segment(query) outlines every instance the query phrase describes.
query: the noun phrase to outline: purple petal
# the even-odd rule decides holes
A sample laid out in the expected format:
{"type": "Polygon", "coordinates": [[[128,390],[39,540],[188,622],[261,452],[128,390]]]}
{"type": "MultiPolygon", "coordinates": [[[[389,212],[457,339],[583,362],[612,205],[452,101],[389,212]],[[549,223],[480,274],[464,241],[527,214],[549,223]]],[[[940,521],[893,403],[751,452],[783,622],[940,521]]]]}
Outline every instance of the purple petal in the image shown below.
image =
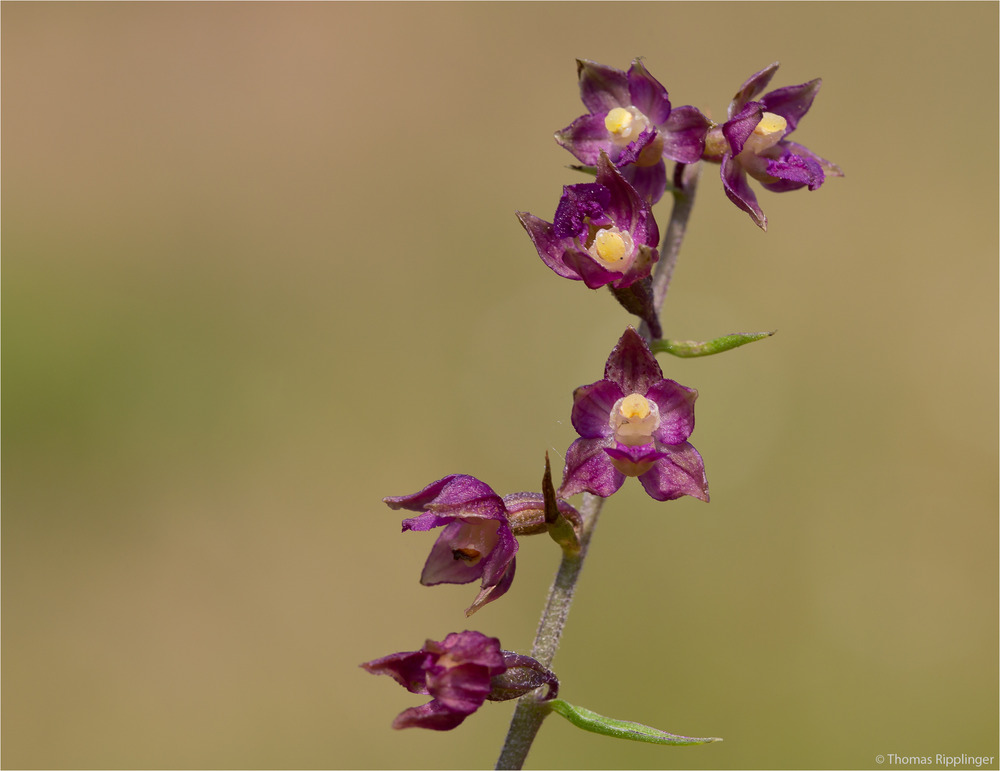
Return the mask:
{"type": "Polygon", "coordinates": [[[664,142],[663,153],[665,157],[683,163],[695,163],[700,159],[704,151],[706,134],[711,124],[701,112],[692,106],[684,106],[674,109],[666,123],[660,127],[664,142]]]}
{"type": "MultiPolygon", "coordinates": [[[[425,586],[432,586],[444,583],[459,584],[469,583],[483,576],[486,560],[484,555],[474,564],[456,557],[455,550],[466,546],[468,539],[461,537],[469,532],[469,528],[476,526],[460,520],[455,520],[446,526],[437,539],[429,555],[421,574],[420,583],[425,586]]],[[[492,523],[485,522],[481,523],[482,529],[494,527],[492,523]]],[[[501,528],[503,523],[497,523],[495,528],[501,528]]]]}
{"type": "Polygon", "coordinates": [[[732,119],[723,124],[722,131],[732,151],[733,156],[738,156],[742,151],[745,143],[760,121],[763,113],[763,109],[759,102],[750,102],[732,119]]]}
{"type": "Polygon", "coordinates": [[[422,649],[419,651],[395,653],[360,665],[363,669],[373,674],[382,674],[390,676],[406,689],[413,693],[428,695],[426,683],[426,667],[429,661],[435,657],[422,649]]]}
{"type": "MultiPolygon", "coordinates": [[[[428,689],[438,702],[452,711],[464,714],[471,714],[481,706],[490,692],[490,675],[487,668],[477,663],[471,662],[455,666],[441,667],[428,673],[428,689]]],[[[500,655],[501,671],[505,669],[500,655]]]]}
{"type": "Polygon", "coordinates": [[[643,339],[630,325],[618,342],[607,360],[605,370],[605,379],[617,384],[625,395],[636,393],[643,395],[657,382],[663,380],[662,370],[643,339]]]}
{"type": "Polygon", "coordinates": [[[734,96],[729,107],[728,116],[731,120],[736,113],[742,110],[745,104],[756,97],[768,84],[779,66],[779,62],[774,62],[767,67],[751,76],[741,87],[734,96]]]}
{"type": "Polygon", "coordinates": [[[788,126],[785,136],[795,130],[799,122],[809,109],[822,84],[822,79],[816,79],[805,83],[794,86],[785,87],[770,92],[760,99],[766,111],[779,115],[787,120],[788,126]]]}
{"type": "Polygon", "coordinates": [[[642,152],[647,146],[654,142],[658,134],[657,130],[653,128],[645,128],[636,139],[624,147],[613,163],[619,170],[628,165],[637,163],[642,152]]]}
{"type": "Polygon", "coordinates": [[[607,155],[603,153],[597,167],[597,182],[610,190],[610,200],[606,210],[620,229],[629,231],[635,243],[657,247],[659,240],[659,231],[649,205],[646,201],[624,178],[607,155]]]}
{"type": "Polygon", "coordinates": [[[613,432],[609,422],[610,414],[615,403],[626,395],[617,384],[608,380],[602,380],[595,383],[577,388],[573,393],[574,402],[571,415],[572,424],[582,438],[602,438],[611,436],[613,432]]]}
{"type": "Polygon", "coordinates": [[[583,183],[564,187],[562,196],[556,210],[553,222],[553,234],[559,238],[587,237],[590,222],[599,227],[613,224],[611,220],[604,212],[610,201],[611,193],[605,186],[595,183],[583,183]]]}
{"type": "Polygon", "coordinates": [[[824,174],[821,166],[811,158],[801,157],[792,153],[788,153],[779,159],[768,160],[767,173],[771,176],[777,178],[779,182],[763,181],[764,188],[776,192],[784,192],[807,186],[811,190],[816,190],[821,186],[824,180],[824,174]]]}
{"type": "Polygon", "coordinates": [[[575,157],[583,163],[591,166],[596,166],[602,150],[616,160],[621,150],[613,141],[610,133],[607,129],[605,123],[607,111],[598,113],[581,116],[564,129],[555,133],[555,138],[558,144],[570,151],[575,157]]]}
{"type": "Polygon", "coordinates": [[[672,380],[662,380],[651,387],[645,396],[657,404],[661,422],[659,427],[653,434],[655,438],[664,444],[673,445],[686,441],[694,429],[694,406],[698,393],[696,389],[683,386],[672,380]]]}
{"type": "Polygon", "coordinates": [[[531,239],[542,261],[559,276],[576,280],[582,279],[578,272],[564,263],[564,256],[567,246],[567,240],[555,236],[553,225],[529,213],[523,212],[516,212],[519,220],[531,239]]]}
{"type": "Polygon", "coordinates": [[[461,506],[484,498],[499,497],[488,485],[469,475],[456,474],[448,476],[429,485],[417,493],[405,496],[386,497],[382,500],[392,509],[405,509],[415,511],[423,511],[432,506],[436,508],[443,507],[461,506]]]}
{"type": "Polygon", "coordinates": [[[579,492],[590,492],[601,497],[608,497],[618,490],[624,482],[625,476],[615,469],[609,457],[604,451],[605,447],[613,444],[613,440],[576,439],[567,450],[562,486],[557,494],[564,499],[579,492]]]}
{"type": "Polygon", "coordinates": [[[706,502],[709,500],[708,487],[701,456],[693,446],[686,442],[680,445],[662,448],[668,451],[668,456],[657,460],[650,470],[640,476],[639,480],[649,495],[657,500],[663,501],[676,499],[684,495],[690,495],[706,502]]]}
{"type": "Polygon", "coordinates": [[[721,176],[725,192],[732,202],[738,207],[749,214],[754,221],[762,230],[766,231],[767,221],[757,202],[756,195],[747,183],[746,176],[741,165],[730,156],[725,156],[721,165],[721,176]]]}
{"type": "Polygon", "coordinates": [[[662,159],[654,166],[641,167],[634,165],[629,165],[620,169],[622,175],[632,186],[640,197],[651,205],[656,204],[662,197],[666,189],[667,181],[665,164],[662,159]]]}
{"type": "Polygon", "coordinates": [[[653,124],[658,126],[667,120],[671,112],[671,106],[666,88],[658,81],[649,74],[640,60],[636,59],[632,63],[627,75],[628,89],[632,105],[644,114],[653,124]]]}
{"type": "Polygon", "coordinates": [[[477,631],[466,630],[460,633],[450,633],[440,644],[429,641],[425,648],[436,650],[449,655],[453,662],[476,664],[485,668],[489,676],[504,672],[506,668],[505,658],[502,651],[499,639],[487,636],[477,631]]]}
{"type": "Polygon", "coordinates": [[[591,113],[605,113],[616,107],[627,107],[631,105],[627,76],[624,71],[588,60],[577,60],[578,75],[581,98],[584,104],[591,113]]]}

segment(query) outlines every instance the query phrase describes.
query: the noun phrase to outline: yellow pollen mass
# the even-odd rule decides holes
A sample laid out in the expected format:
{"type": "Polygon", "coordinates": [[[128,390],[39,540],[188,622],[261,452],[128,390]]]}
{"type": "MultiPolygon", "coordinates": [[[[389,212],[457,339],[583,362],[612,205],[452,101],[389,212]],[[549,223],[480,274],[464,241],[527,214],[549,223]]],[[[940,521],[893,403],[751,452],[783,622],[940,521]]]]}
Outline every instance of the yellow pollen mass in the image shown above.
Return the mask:
{"type": "Polygon", "coordinates": [[[596,232],[594,246],[597,254],[600,259],[608,263],[616,263],[622,261],[627,255],[627,247],[624,239],[621,234],[606,229],[596,232]]]}
{"type": "Polygon", "coordinates": [[[631,394],[623,399],[622,403],[619,410],[623,418],[627,420],[641,420],[646,418],[650,413],[650,406],[648,400],[644,397],[638,394],[631,394]]]}
{"type": "Polygon", "coordinates": [[[620,135],[628,131],[634,119],[630,111],[624,108],[619,107],[611,109],[605,118],[605,126],[609,132],[616,135],[620,135]]]}
{"type": "Polygon", "coordinates": [[[768,112],[764,112],[760,121],[754,129],[754,134],[761,136],[770,136],[777,133],[783,133],[787,127],[787,122],[785,118],[776,114],[768,112]]]}

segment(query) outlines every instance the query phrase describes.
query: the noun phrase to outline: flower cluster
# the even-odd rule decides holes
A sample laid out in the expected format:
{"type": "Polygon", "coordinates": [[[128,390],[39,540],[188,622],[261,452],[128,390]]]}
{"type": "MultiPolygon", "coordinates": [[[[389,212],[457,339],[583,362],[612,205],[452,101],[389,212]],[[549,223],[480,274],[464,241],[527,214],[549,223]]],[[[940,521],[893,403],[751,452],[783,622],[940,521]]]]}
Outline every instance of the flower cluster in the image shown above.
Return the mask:
{"type": "MultiPolygon", "coordinates": [[[[575,389],[570,419],[579,436],[566,450],[561,486],[555,490],[547,461],[541,491],[500,495],[484,482],[465,473],[446,476],[409,495],[385,497],[389,508],[416,513],[402,521],[403,532],[440,530],[423,567],[419,582],[427,586],[480,582],[479,592],[465,612],[468,616],[508,593],[515,575],[518,538],[547,532],[571,559],[582,555],[584,518],[567,499],[582,492],[605,499],[619,490],[627,477],[635,477],[653,500],[667,501],[689,496],[707,502],[709,494],[703,459],[690,442],[697,391],[666,378],[649,345],[660,338],[659,310],[665,289],[655,289],[654,278],[669,274],[677,247],[668,235],[661,264],[660,230],[651,210],[669,188],[680,199],[686,196],[684,166],[705,161],[719,164],[724,193],[763,230],[768,224],[747,177],[773,192],[819,188],[828,176],[841,176],[840,168],[788,138],[810,108],[820,86],[820,79],[763,93],[778,67],[777,62],[748,78],[732,99],[725,123],[715,124],[694,106],[673,107],[666,89],[636,58],[627,72],[590,61],[577,61],[580,96],[588,112],[555,134],[556,141],[595,174],[592,181],[564,186],[551,222],[526,212],[516,213],[543,263],[560,277],[583,282],[590,290],[607,286],[624,307],[643,321],[642,334],[629,325],[606,360],[603,379],[575,389]],[[666,160],[675,161],[674,186],[667,185],[666,160]]],[[[369,673],[389,675],[410,692],[431,696],[431,702],[401,712],[392,725],[443,730],[453,729],[488,700],[514,699],[548,685],[544,699],[554,699],[559,684],[554,674],[535,659],[501,649],[499,640],[475,631],[448,634],[442,642],[428,640],[420,650],[397,653],[362,664],[369,673]]],[[[713,345],[659,343],[654,351],[714,350],[713,345]]]]}

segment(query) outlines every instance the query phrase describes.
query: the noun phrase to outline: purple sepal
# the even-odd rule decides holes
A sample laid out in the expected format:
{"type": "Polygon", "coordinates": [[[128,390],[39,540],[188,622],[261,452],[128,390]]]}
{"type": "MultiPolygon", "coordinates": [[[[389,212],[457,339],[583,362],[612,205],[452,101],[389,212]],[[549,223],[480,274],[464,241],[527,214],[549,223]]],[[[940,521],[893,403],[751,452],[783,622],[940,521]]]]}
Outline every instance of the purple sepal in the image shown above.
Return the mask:
{"type": "Polygon", "coordinates": [[[626,107],[630,105],[629,83],[626,73],[618,69],[587,60],[577,60],[577,66],[581,100],[591,113],[606,113],[617,107],[626,107]]]}
{"type": "Polygon", "coordinates": [[[754,221],[765,232],[767,228],[767,220],[757,201],[756,195],[747,182],[745,173],[741,165],[732,156],[726,156],[721,165],[721,176],[725,193],[733,203],[749,214],[754,221]]]}
{"type": "Polygon", "coordinates": [[[612,350],[605,367],[605,379],[618,385],[624,395],[635,393],[645,395],[652,386],[662,380],[662,370],[644,340],[630,325],[612,350]]]}
{"type": "Polygon", "coordinates": [[[556,237],[553,225],[528,212],[516,212],[519,220],[531,239],[541,259],[549,268],[562,277],[581,281],[581,276],[577,270],[566,264],[564,258],[567,248],[566,243],[567,239],[556,237]]]}
{"type": "Polygon", "coordinates": [[[664,130],[661,134],[664,139],[663,155],[666,157],[679,162],[688,164],[697,162],[704,152],[705,138],[711,123],[701,112],[692,106],[682,106],[674,109],[664,124],[664,130]]]}
{"type": "Polygon", "coordinates": [[[428,640],[421,650],[394,654],[362,664],[362,668],[371,673],[389,675],[410,692],[433,696],[432,701],[419,707],[409,708],[398,715],[392,724],[395,729],[418,727],[435,730],[449,730],[456,727],[470,714],[476,711],[490,695],[492,678],[503,674],[507,668],[499,640],[474,631],[449,634],[442,643],[428,640]]]}
{"type": "Polygon", "coordinates": [[[560,496],[565,497],[584,491],[606,498],[621,488],[626,476],[637,476],[649,495],[658,500],[669,500],[685,495],[708,501],[707,483],[701,457],[687,441],[694,427],[694,406],[698,391],[663,378],[662,370],[644,340],[632,327],[628,327],[607,359],[604,380],[576,389],[571,417],[574,427],[581,436],[568,447],[560,496]],[[616,435],[617,418],[614,408],[618,400],[633,394],[639,395],[656,405],[660,423],[651,425],[648,443],[638,444],[634,433],[623,443],[616,435]]]}
{"type": "Polygon", "coordinates": [[[654,464],[648,472],[639,476],[639,481],[650,496],[659,501],[673,500],[686,495],[708,502],[709,498],[708,485],[702,458],[692,445],[686,442],[679,445],[668,447],[666,457],[654,464]]]}
{"type": "Polygon", "coordinates": [[[759,100],[764,110],[782,116],[787,121],[788,125],[785,136],[793,132],[801,119],[810,108],[822,84],[822,79],[816,79],[796,86],[783,87],[770,92],[759,100]]]}
{"type": "Polygon", "coordinates": [[[610,439],[576,439],[567,450],[562,484],[558,492],[559,497],[568,497],[581,492],[589,492],[602,497],[609,497],[621,487],[625,480],[625,475],[616,469],[605,451],[606,446],[614,442],[610,439]]]}
{"type": "Polygon", "coordinates": [[[481,590],[473,604],[465,611],[468,616],[484,605],[502,596],[509,588],[513,579],[518,543],[510,527],[504,502],[488,485],[469,475],[451,475],[433,483],[417,493],[408,496],[388,497],[383,500],[392,508],[422,511],[420,515],[403,521],[402,530],[426,531],[439,527],[444,528],[432,548],[421,575],[421,584],[429,586],[445,583],[464,584],[481,578],[481,590]]]}
{"type": "Polygon", "coordinates": [[[647,71],[640,60],[636,58],[633,62],[627,75],[630,103],[650,119],[651,123],[658,126],[666,123],[671,114],[671,105],[666,88],[647,71]]]}
{"type": "Polygon", "coordinates": [[[728,110],[728,118],[732,119],[736,113],[740,111],[747,102],[754,99],[768,84],[779,67],[779,62],[774,62],[751,76],[740,88],[734,96],[728,110]]]}
{"type": "Polygon", "coordinates": [[[609,140],[609,133],[605,124],[606,111],[602,113],[583,115],[576,119],[568,127],[556,132],[554,136],[558,144],[566,149],[580,161],[589,166],[596,166],[602,151],[608,153],[616,162],[621,150],[609,140]]]}
{"type": "Polygon", "coordinates": [[[656,248],[659,242],[659,233],[658,226],[653,216],[650,206],[624,178],[619,169],[612,164],[607,156],[603,155],[598,163],[596,181],[608,189],[610,194],[607,210],[608,214],[619,229],[629,231],[636,245],[645,245],[656,248]]]}
{"type": "Polygon", "coordinates": [[[620,169],[623,176],[633,187],[642,199],[652,204],[658,201],[666,191],[667,183],[666,165],[661,159],[655,166],[640,167],[635,165],[628,165],[620,169]]]}
{"type": "Polygon", "coordinates": [[[723,124],[722,131],[731,149],[731,155],[735,157],[741,153],[747,140],[761,120],[763,109],[759,102],[750,102],[732,119],[723,124]]]}

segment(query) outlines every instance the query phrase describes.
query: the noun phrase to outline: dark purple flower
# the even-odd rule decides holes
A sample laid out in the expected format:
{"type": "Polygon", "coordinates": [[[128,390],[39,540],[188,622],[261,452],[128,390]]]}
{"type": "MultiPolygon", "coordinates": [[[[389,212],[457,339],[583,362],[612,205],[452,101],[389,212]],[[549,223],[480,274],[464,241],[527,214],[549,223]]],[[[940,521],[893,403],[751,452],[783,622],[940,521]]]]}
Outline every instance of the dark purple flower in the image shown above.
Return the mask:
{"type": "Polygon", "coordinates": [[[809,109],[821,85],[821,79],[772,91],[753,101],[768,84],[779,65],[776,61],[748,79],[734,97],[728,109],[728,120],[720,126],[713,127],[706,139],[704,159],[721,163],[721,176],[726,194],[739,208],[747,212],[760,229],[766,230],[767,221],[745,176],[749,175],[773,192],[783,192],[806,187],[810,190],[819,189],[827,176],[843,176],[841,169],[803,146],[787,139],[809,109]]]}
{"type": "Polygon", "coordinates": [[[498,639],[488,637],[476,631],[448,634],[443,642],[427,641],[420,651],[397,653],[360,665],[372,674],[387,674],[412,693],[433,696],[432,701],[420,706],[407,709],[398,715],[393,722],[393,728],[419,727],[436,730],[451,730],[480,707],[490,694],[492,676],[504,673],[507,669],[498,639]]]}
{"type": "Polygon", "coordinates": [[[420,651],[396,653],[360,665],[369,673],[389,675],[410,692],[434,697],[430,703],[404,710],[393,721],[393,728],[418,727],[435,730],[449,730],[455,728],[487,700],[500,701],[517,698],[542,686],[549,687],[541,700],[550,700],[558,694],[559,682],[555,675],[533,658],[502,650],[498,638],[488,637],[475,630],[449,634],[441,643],[429,639],[420,651]]]}
{"type": "Polygon", "coordinates": [[[402,530],[426,531],[439,527],[445,527],[433,547],[422,572],[421,583],[428,586],[444,583],[465,584],[481,578],[481,591],[465,614],[470,615],[481,607],[505,594],[513,581],[518,544],[508,521],[508,510],[503,499],[484,483],[469,475],[450,475],[411,495],[385,498],[384,502],[392,508],[424,512],[418,516],[403,521],[402,530]]]}
{"type": "Polygon", "coordinates": [[[640,335],[630,326],[618,342],[607,360],[604,379],[575,390],[572,421],[580,437],[568,448],[560,496],[565,497],[584,491],[606,498],[619,489],[628,475],[637,477],[649,495],[657,500],[672,500],[687,494],[708,502],[709,496],[702,458],[687,440],[694,428],[694,405],[698,391],[663,378],[662,370],[640,335]]]}
{"type": "Polygon", "coordinates": [[[558,275],[575,280],[581,280],[592,290],[609,284],[618,289],[623,289],[648,276],[658,257],[659,231],[649,205],[624,178],[605,153],[601,152],[597,162],[596,182],[565,186],[553,220],[551,224],[529,213],[518,212],[517,216],[532,240],[543,262],[558,275]]]}
{"type": "Polygon", "coordinates": [[[589,112],[555,134],[557,142],[585,164],[595,167],[603,150],[646,200],[656,204],[666,189],[665,157],[683,163],[694,163],[700,159],[704,148],[704,139],[710,123],[695,107],[687,106],[672,109],[666,88],[646,71],[640,60],[636,58],[627,72],[586,60],[577,60],[581,98],[589,112]]]}

